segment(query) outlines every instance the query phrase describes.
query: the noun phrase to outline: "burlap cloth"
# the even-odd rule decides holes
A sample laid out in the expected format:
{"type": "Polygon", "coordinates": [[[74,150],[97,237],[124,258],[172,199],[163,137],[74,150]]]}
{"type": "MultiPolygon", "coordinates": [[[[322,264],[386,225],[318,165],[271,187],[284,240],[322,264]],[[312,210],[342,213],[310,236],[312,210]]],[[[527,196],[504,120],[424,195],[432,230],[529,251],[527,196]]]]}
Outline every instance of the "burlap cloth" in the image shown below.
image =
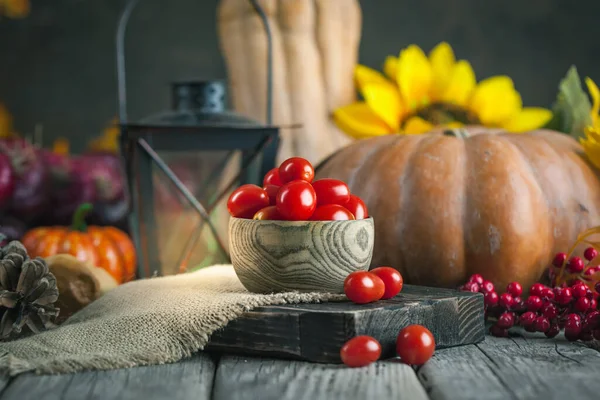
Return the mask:
{"type": "Polygon", "coordinates": [[[176,362],[205,347],[212,333],[243,313],[259,306],[340,300],[340,295],[317,293],[287,293],[264,295],[249,293],[241,284],[230,265],[218,265],[187,274],[135,281],[119,286],[75,314],[59,327],[36,335],[10,342],[0,343],[0,371],[12,376],[29,371],[46,374],[70,373],[88,369],[101,370],[176,362]]]}

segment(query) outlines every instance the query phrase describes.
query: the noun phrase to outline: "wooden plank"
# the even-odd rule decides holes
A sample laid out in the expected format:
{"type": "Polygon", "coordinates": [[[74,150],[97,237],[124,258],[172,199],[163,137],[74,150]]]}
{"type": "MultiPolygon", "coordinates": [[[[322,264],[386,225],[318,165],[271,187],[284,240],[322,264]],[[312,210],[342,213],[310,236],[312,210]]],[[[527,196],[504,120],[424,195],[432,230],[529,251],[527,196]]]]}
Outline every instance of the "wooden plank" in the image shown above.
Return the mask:
{"type": "Polygon", "coordinates": [[[395,340],[400,329],[407,325],[417,323],[428,327],[434,335],[439,348],[481,342],[485,337],[482,294],[407,285],[399,295],[392,299],[365,305],[356,305],[347,301],[318,304],[305,304],[267,307],[256,309],[231,322],[223,329],[213,334],[207,348],[222,351],[250,355],[278,357],[326,363],[340,363],[339,350],[346,341],[357,335],[370,335],[378,339],[382,345],[384,358],[394,356],[395,340]]]}
{"type": "Polygon", "coordinates": [[[18,400],[33,399],[56,400],[127,400],[131,399],[158,400],[207,400],[211,398],[212,385],[215,371],[215,362],[206,354],[199,354],[193,357],[174,364],[169,364],[103,371],[88,371],[76,374],[56,375],[40,375],[26,374],[17,376],[0,397],[1,400],[18,400]]]}
{"type": "Polygon", "coordinates": [[[580,399],[595,398],[600,391],[600,381],[597,376],[600,369],[600,352],[579,343],[570,343],[562,337],[547,339],[544,335],[519,332],[509,338],[497,338],[488,336],[484,342],[474,345],[437,351],[432,360],[418,370],[418,377],[432,398],[436,400],[465,399],[489,400],[494,399],[531,399],[535,398],[560,399],[580,399]]]}
{"type": "Polygon", "coordinates": [[[220,361],[217,369],[213,391],[214,400],[305,400],[324,399],[331,400],[374,399],[423,400],[429,399],[415,375],[414,370],[408,366],[394,361],[379,362],[363,368],[348,368],[342,365],[320,364],[298,361],[287,361],[272,359],[244,358],[236,356],[225,356],[220,361]]]}

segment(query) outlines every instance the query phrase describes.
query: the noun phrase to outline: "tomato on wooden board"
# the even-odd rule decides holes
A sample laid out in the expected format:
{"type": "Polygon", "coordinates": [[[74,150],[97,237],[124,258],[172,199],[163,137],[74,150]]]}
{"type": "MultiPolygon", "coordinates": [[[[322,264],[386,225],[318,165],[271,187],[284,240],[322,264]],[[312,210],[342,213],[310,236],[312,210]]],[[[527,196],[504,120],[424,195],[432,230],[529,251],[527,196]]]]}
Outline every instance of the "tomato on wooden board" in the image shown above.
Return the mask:
{"type": "Polygon", "coordinates": [[[276,203],[276,197],[280,187],[272,184],[268,184],[263,187],[263,188],[267,193],[271,205],[275,205],[276,203]]]}
{"type": "Polygon", "coordinates": [[[281,186],[282,184],[279,173],[279,168],[276,167],[268,171],[265,175],[263,181],[263,187],[269,185],[281,186]]]}
{"type": "Polygon", "coordinates": [[[245,184],[236,189],[230,196],[227,203],[227,207],[229,212],[233,217],[250,219],[253,218],[254,214],[263,208],[269,206],[269,198],[267,192],[262,188],[256,185],[249,184],[245,184]]]}
{"type": "Polygon", "coordinates": [[[313,187],[317,195],[317,205],[336,204],[343,205],[350,200],[350,191],[346,183],[336,179],[325,178],[312,182],[313,187]]]}
{"type": "Polygon", "coordinates": [[[306,159],[298,157],[293,157],[284,161],[279,168],[279,175],[282,185],[296,180],[302,180],[308,182],[312,182],[314,175],[314,170],[312,164],[306,159]]]}
{"type": "Polygon", "coordinates": [[[361,367],[366,366],[378,360],[381,354],[381,346],[379,342],[371,336],[361,335],[362,336],[357,336],[347,341],[342,347],[340,351],[340,356],[343,363],[350,367],[361,367]]]}
{"type": "Polygon", "coordinates": [[[344,291],[349,300],[357,304],[364,304],[380,300],[385,292],[385,286],[383,280],[377,276],[367,271],[356,271],[347,276],[344,282],[344,291]]]}
{"type": "Polygon", "coordinates": [[[320,221],[343,220],[355,220],[354,215],[344,207],[336,204],[328,204],[326,205],[318,206],[315,210],[310,220],[313,221],[320,221]]]}
{"type": "Polygon", "coordinates": [[[278,192],[276,200],[277,211],[287,220],[308,220],[313,214],[316,208],[316,195],[312,186],[309,182],[301,180],[296,180],[283,185],[278,192]]]}
{"type": "Polygon", "coordinates": [[[400,331],[396,343],[396,350],[397,354],[404,363],[417,366],[425,364],[432,356],[435,350],[435,341],[431,332],[426,328],[423,325],[408,325],[400,331]]]}
{"type": "Polygon", "coordinates": [[[350,194],[350,198],[348,202],[344,204],[344,207],[348,209],[355,217],[355,219],[364,219],[368,217],[368,211],[366,206],[364,202],[356,195],[350,194]]]}
{"type": "Polygon", "coordinates": [[[390,267],[382,266],[369,271],[377,276],[384,282],[385,288],[385,292],[381,299],[389,299],[395,297],[402,290],[403,286],[403,279],[400,273],[395,269],[390,267]]]}
{"type": "Polygon", "coordinates": [[[260,210],[254,215],[253,219],[256,220],[282,220],[283,218],[278,211],[276,207],[277,206],[269,206],[260,210]]]}

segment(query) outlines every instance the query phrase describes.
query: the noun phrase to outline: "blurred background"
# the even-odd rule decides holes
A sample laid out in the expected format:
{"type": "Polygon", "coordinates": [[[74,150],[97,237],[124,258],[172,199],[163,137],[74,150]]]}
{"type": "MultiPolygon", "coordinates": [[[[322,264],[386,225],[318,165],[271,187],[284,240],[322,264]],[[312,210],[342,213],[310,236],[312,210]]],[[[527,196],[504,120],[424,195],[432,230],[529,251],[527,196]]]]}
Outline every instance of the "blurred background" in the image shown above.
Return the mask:
{"type": "MultiPolygon", "coordinates": [[[[470,60],[479,79],[498,74],[506,74],[512,77],[526,104],[549,107],[555,98],[558,83],[572,63],[577,65],[580,75],[600,78],[600,2],[593,0],[568,1],[560,0],[445,0],[362,0],[363,25],[359,56],[360,62],[379,69],[386,55],[395,54],[403,47],[415,42],[427,51],[442,40],[451,43],[458,57],[470,60]]],[[[27,17],[20,19],[0,18],[0,99],[13,115],[16,129],[23,134],[32,133],[36,124],[43,125],[43,145],[50,145],[56,137],[68,137],[73,152],[81,151],[92,137],[98,135],[116,113],[116,86],[114,36],[118,17],[124,5],[124,0],[85,1],[81,0],[31,0],[31,10],[27,17]]],[[[224,63],[219,48],[215,17],[217,0],[178,0],[170,1],[144,0],[135,12],[130,23],[127,40],[130,118],[137,119],[169,108],[169,82],[189,78],[226,78],[224,63]]]]}

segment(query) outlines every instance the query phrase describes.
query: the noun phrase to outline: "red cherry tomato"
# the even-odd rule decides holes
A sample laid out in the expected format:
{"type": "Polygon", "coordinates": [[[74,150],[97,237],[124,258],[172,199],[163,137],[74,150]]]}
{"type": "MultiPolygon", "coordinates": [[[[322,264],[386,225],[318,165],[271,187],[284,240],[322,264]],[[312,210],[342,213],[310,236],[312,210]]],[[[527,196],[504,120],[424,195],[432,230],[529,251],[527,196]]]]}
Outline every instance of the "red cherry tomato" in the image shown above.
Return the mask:
{"type": "Polygon", "coordinates": [[[310,220],[317,221],[340,220],[355,220],[354,215],[344,207],[336,204],[328,204],[326,205],[318,206],[315,210],[310,220]]]}
{"type": "Polygon", "coordinates": [[[366,206],[364,202],[358,196],[351,194],[348,202],[344,204],[344,207],[348,209],[355,217],[358,221],[360,219],[364,219],[368,217],[368,211],[366,206]]]}
{"type": "Polygon", "coordinates": [[[409,325],[400,331],[396,343],[396,350],[398,355],[404,363],[417,366],[425,364],[432,356],[435,350],[435,341],[431,332],[423,326],[419,325],[409,325]]]}
{"type": "Polygon", "coordinates": [[[258,211],[253,217],[254,220],[281,220],[283,219],[279,212],[277,210],[276,206],[268,206],[258,211]]]}
{"type": "Polygon", "coordinates": [[[267,192],[262,188],[256,185],[249,184],[245,184],[236,189],[230,196],[227,203],[228,211],[232,217],[251,219],[257,211],[265,207],[269,206],[269,198],[267,192]]]}
{"type": "Polygon", "coordinates": [[[396,269],[389,267],[382,266],[384,267],[379,267],[372,270],[370,272],[378,276],[384,283],[385,287],[385,292],[381,299],[389,299],[394,297],[402,290],[403,286],[403,279],[400,273],[396,269]]]}
{"type": "Polygon", "coordinates": [[[357,304],[364,304],[380,300],[385,291],[385,286],[383,281],[377,276],[367,271],[357,271],[348,275],[344,283],[344,291],[348,299],[357,304]]]}
{"type": "Polygon", "coordinates": [[[297,157],[293,157],[286,160],[280,165],[279,170],[279,174],[281,182],[285,184],[295,180],[304,180],[302,181],[312,182],[314,175],[314,171],[313,167],[309,161],[303,158],[297,157]]]}
{"type": "Polygon", "coordinates": [[[263,187],[269,185],[281,186],[282,184],[279,173],[279,168],[273,168],[266,173],[263,180],[263,187]]]}
{"type": "Polygon", "coordinates": [[[296,180],[282,186],[278,192],[276,200],[276,205],[279,212],[286,220],[307,220],[312,216],[316,206],[316,195],[310,183],[302,180],[296,180]]]}
{"type": "Polygon", "coordinates": [[[252,219],[256,219],[266,221],[266,220],[275,221],[281,221],[283,218],[275,206],[270,206],[262,209],[263,210],[258,210],[252,219]]]}
{"type": "Polygon", "coordinates": [[[276,197],[280,187],[272,184],[266,184],[263,189],[267,192],[271,206],[276,204],[276,197]]]}
{"type": "Polygon", "coordinates": [[[350,200],[350,191],[347,185],[342,181],[334,179],[325,178],[313,182],[313,187],[317,195],[317,205],[336,204],[343,205],[350,200]]]}
{"type": "Polygon", "coordinates": [[[353,338],[346,342],[342,347],[340,351],[340,356],[343,363],[349,367],[361,367],[366,366],[378,360],[381,354],[381,346],[379,342],[371,336],[361,335],[353,338]]]}

